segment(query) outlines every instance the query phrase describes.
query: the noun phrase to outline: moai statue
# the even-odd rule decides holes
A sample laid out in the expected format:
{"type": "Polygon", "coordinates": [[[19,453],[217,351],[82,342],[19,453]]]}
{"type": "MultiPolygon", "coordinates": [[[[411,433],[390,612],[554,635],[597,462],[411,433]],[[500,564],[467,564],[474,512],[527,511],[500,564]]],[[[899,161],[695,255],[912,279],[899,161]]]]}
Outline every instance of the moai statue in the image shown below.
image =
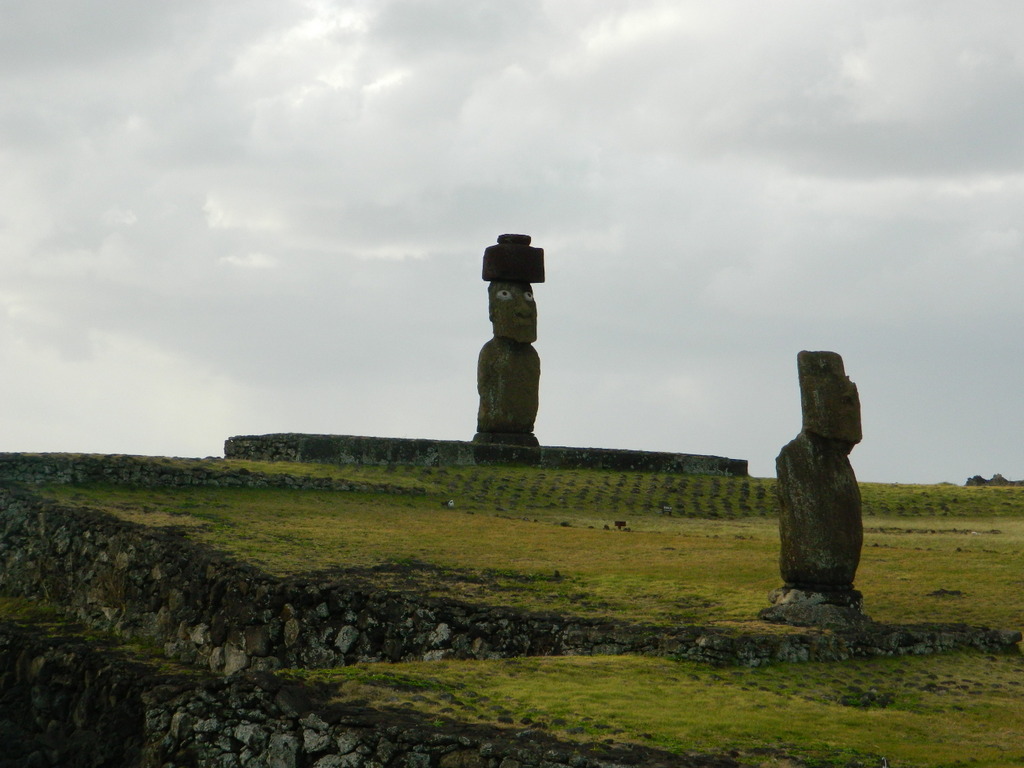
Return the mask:
{"type": "Polygon", "coordinates": [[[768,595],[773,605],[760,613],[762,619],[804,626],[826,626],[834,628],[853,628],[869,621],[862,611],[863,597],[853,586],[863,541],[860,492],[848,455],[862,437],[859,396],[856,386],[845,374],[842,358],[834,352],[801,352],[797,355],[803,419],[802,432],[782,449],[776,461],[780,510],[780,573],[786,585],[768,595]]]}
{"type": "Polygon", "coordinates": [[[532,247],[530,235],[505,234],[498,237],[497,244],[486,248],[483,259],[483,280],[488,281],[489,313],[494,336],[479,352],[477,377],[480,400],[474,442],[537,446],[539,442],[533,433],[539,399],[540,359],[532,344],[537,339],[537,311],[531,284],[544,282],[544,249],[532,247]]]}

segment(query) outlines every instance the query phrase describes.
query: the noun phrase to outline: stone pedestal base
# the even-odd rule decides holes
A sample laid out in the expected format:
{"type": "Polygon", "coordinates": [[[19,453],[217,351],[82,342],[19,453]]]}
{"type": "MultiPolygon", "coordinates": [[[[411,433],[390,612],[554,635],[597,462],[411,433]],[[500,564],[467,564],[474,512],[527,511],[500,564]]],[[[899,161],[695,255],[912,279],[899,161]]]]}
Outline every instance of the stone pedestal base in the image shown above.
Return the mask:
{"type": "Polygon", "coordinates": [[[863,611],[863,594],[854,589],[838,590],[823,590],[785,586],[768,593],[772,605],[758,614],[762,620],[796,626],[817,627],[840,630],[847,629],[860,629],[873,622],[863,611]]]}
{"type": "Polygon", "coordinates": [[[473,439],[473,443],[485,443],[510,445],[533,446],[535,447],[540,445],[538,440],[533,433],[511,433],[477,432],[473,439]]]}

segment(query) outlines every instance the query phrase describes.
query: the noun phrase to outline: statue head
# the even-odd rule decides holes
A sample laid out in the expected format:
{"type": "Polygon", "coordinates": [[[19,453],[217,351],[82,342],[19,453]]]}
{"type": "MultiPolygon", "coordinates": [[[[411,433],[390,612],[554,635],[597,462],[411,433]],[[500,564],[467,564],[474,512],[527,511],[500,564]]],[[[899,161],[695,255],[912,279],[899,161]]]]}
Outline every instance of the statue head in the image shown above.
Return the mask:
{"type": "Polygon", "coordinates": [[[497,280],[490,282],[488,289],[489,303],[489,316],[493,326],[494,336],[509,338],[518,342],[531,343],[537,340],[537,310],[530,283],[516,281],[497,280]]]}
{"type": "Polygon", "coordinates": [[[532,283],[544,283],[544,249],[531,246],[532,239],[529,235],[517,234],[502,234],[497,239],[497,244],[485,249],[482,268],[482,278],[489,283],[489,314],[493,327],[494,335],[525,343],[533,343],[537,337],[537,313],[532,290],[532,283]]]}
{"type": "Polygon", "coordinates": [[[849,443],[851,447],[862,440],[862,433],[859,394],[856,386],[845,374],[843,360],[838,353],[826,351],[801,351],[798,355],[798,368],[804,431],[824,437],[849,443]]]}

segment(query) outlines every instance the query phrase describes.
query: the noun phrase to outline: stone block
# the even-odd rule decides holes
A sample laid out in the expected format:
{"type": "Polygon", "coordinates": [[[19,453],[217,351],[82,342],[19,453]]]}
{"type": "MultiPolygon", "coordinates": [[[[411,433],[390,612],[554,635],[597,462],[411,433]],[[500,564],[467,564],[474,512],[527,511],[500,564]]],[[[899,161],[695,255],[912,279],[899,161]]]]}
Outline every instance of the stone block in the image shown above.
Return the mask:
{"type": "Polygon", "coordinates": [[[485,249],[483,260],[482,278],[486,281],[504,280],[531,283],[541,283],[545,282],[544,261],[544,249],[530,246],[532,239],[529,235],[504,234],[499,236],[496,244],[485,249]]]}
{"type": "Polygon", "coordinates": [[[862,440],[861,414],[859,396],[856,385],[846,376],[843,361],[838,353],[826,351],[801,351],[798,355],[798,374],[800,386],[803,426],[801,430],[830,439],[839,440],[854,445],[862,440]]]}
{"type": "Polygon", "coordinates": [[[780,505],[780,573],[785,583],[792,586],[825,587],[839,588],[852,586],[859,563],[863,540],[860,490],[844,447],[814,434],[802,433],[783,448],[776,462],[780,505]]]}

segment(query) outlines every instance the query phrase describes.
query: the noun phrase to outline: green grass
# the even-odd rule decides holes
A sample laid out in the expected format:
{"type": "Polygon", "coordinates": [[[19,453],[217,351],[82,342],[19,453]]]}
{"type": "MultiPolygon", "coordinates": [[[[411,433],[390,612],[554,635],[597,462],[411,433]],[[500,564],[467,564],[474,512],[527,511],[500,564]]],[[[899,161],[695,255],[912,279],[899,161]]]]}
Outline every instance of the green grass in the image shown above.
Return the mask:
{"type": "Polygon", "coordinates": [[[586,526],[584,520],[558,515],[557,520],[449,510],[429,498],[307,491],[227,489],[176,489],[158,490],[61,486],[48,492],[63,502],[105,509],[121,517],[152,525],[179,525],[199,540],[281,575],[335,568],[369,568],[383,563],[430,564],[432,569],[405,568],[394,574],[376,574],[378,582],[473,600],[508,604],[527,608],[664,623],[736,620],[752,613],[774,581],[773,525],[761,520],[735,521],[728,532],[717,522],[654,516],[629,533],[586,526]]]}
{"type": "Polygon", "coordinates": [[[205,674],[195,667],[186,667],[168,659],[163,653],[163,644],[144,637],[128,638],[105,631],[97,630],[70,619],[52,604],[35,600],[0,595],[0,622],[8,622],[23,627],[29,627],[35,631],[49,637],[70,640],[86,641],[120,653],[124,658],[147,665],[152,671],[192,677],[205,674]]]}
{"type": "MultiPolygon", "coordinates": [[[[365,478],[389,477],[426,486],[431,492],[423,496],[310,491],[195,488],[153,490],[106,486],[57,486],[46,491],[61,502],[97,507],[145,524],[181,526],[197,539],[281,575],[338,568],[369,568],[389,563],[431,565],[432,569],[403,568],[374,575],[380,583],[490,603],[659,624],[750,625],[770,589],[779,585],[773,480],[642,474],[638,481],[620,473],[578,470],[557,472],[491,467],[453,470],[413,468],[363,468],[365,478]],[[599,489],[619,485],[649,489],[634,496],[631,510],[562,506],[566,487],[578,496],[601,498],[599,489]],[[688,494],[697,494],[714,518],[661,513],[667,485],[684,483],[688,494]],[[761,498],[744,513],[725,514],[725,499],[761,498]],[[515,511],[508,500],[517,487],[521,489],[515,511]],[[445,498],[455,498],[454,510],[440,505],[445,498]],[[627,523],[629,531],[615,530],[616,519],[627,523]],[[504,503],[491,502],[487,487],[504,503]]],[[[1018,601],[1006,599],[1021,587],[1019,563],[1024,544],[1024,489],[866,485],[863,494],[912,509],[922,499],[931,504],[956,506],[972,516],[912,514],[865,516],[866,537],[857,586],[866,594],[866,608],[874,619],[890,622],[962,622],[1010,627],[1024,626],[1024,613],[1018,601]]]]}
{"type": "Polygon", "coordinates": [[[1024,511],[1024,486],[957,486],[949,484],[919,485],[861,483],[863,509],[866,516],[932,517],[939,518],[1020,516],[1024,511]]]}
{"type": "MultiPolygon", "coordinates": [[[[45,492],[61,502],[101,508],[144,524],[181,526],[191,536],[280,575],[343,568],[359,569],[382,584],[491,603],[671,626],[692,623],[744,631],[770,631],[754,617],[778,582],[774,480],[572,470],[360,467],[359,479],[424,488],[423,495],[200,488],[149,490],[97,486],[48,488],[45,492]],[[616,520],[626,522],[629,531],[614,530],[616,520]]],[[[341,670],[291,671],[295,676],[334,681],[341,699],[417,709],[433,718],[498,723],[519,729],[541,725],[567,739],[632,741],[678,751],[739,751],[744,760],[772,765],[777,746],[816,765],[879,765],[883,754],[891,766],[1024,765],[1024,663],[1020,656],[961,653],[918,658],[862,660],[835,664],[782,664],[760,669],[718,669],[663,659],[624,657],[513,659],[502,661],[359,665],[341,670]]],[[[863,484],[866,540],[857,582],[873,619],[893,623],[961,622],[1004,628],[1023,627],[1024,488],[863,484]]],[[[352,479],[346,468],[330,468],[335,477],[352,479]]],[[[307,467],[280,465],[299,473],[307,467]]]]}
{"type": "Polygon", "coordinates": [[[53,606],[23,598],[0,596],[0,620],[6,620],[24,624],[30,624],[44,628],[55,628],[65,624],[59,612],[53,606]]]}
{"type": "Polygon", "coordinates": [[[569,740],[616,739],[676,751],[737,752],[748,757],[777,747],[818,765],[844,765],[859,757],[861,765],[879,766],[884,755],[893,766],[1024,765],[1024,710],[1021,690],[1024,660],[1019,656],[962,653],[941,656],[867,660],[837,664],[810,663],[759,668],[714,669],[692,663],[637,657],[533,658],[483,662],[414,663],[387,665],[363,665],[325,672],[290,672],[295,676],[333,682],[339,700],[418,710],[432,716],[468,722],[502,722],[516,728],[541,727],[569,740]]]}

